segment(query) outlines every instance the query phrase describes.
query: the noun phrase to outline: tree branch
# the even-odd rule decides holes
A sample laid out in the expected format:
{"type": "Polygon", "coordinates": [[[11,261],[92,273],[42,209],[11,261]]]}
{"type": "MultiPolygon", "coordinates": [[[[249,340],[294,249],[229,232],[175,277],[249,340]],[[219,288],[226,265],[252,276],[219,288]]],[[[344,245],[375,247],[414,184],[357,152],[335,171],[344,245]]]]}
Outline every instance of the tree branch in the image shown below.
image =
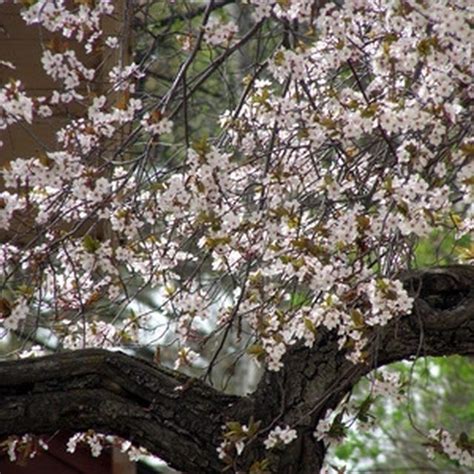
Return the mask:
{"type": "Polygon", "coordinates": [[[368,336],[367,361],[363,364],[353,365],[339,349],[335,335],[321,330],[312,349],[299,344],[290,350],[284,360],[284,368],[278,373],[266,371],[254,395],[247,399],[223,394],[195,379],[153,365],[122,353],[91,349],[60,354],[40,358],[0,363],[0,436],[28,433],[44,434],[62,430],[68,431],[93,429],[122,436],[143,446],[184,472],[201,473],[221,472],[223,466],[217,456],[216,447],[220,444],[222,424],[229,420],[238,420],[245,424],[251,415],[262,422],[262,431],[257,440],[250,442],[240,458],[244,472],[255,460],[270,456],[274,472],[289,474],[313,474],[322,465],[325,453],[324,445],[316,441],[313,434],[316,425],[327,409],[337,406],[361,377],[378,367],[396,361],[421,356],[474,355],[474,266],[451,266],[431,270],[407,272],[400,277],[411,294],[416,296],[415,311],[410,315],[394,319],[386,326],[373,329],[368,336]],[[298,430],[298,439],[284,448],[265,452],[261,442],[273,426],[288,424],[298,430]]]}
{"type": "Polygon", "coordinates": [[[397,361],[421,356],[474,355],[474,266],[451,266],[425,270],[406,272],[399,277],[411,295],[416,297],[415,311],[410,315],[394,319],[386,326],[374,329],[369,336],[368,356],[365,363],[356,365],[350,362],[338,348],[336,335],[321,330],[312,349],[299,345],[290,350],[284,361],[284,368],[278,373],[266,372],[254,395],[254,411],[266,426],[287,424],[298,428],[299,438],[272,462],[278,466],[276,472],[306,474],[317,472],[317,466],[321,467],[325,453],[324,445],[314,439],[313,433],[318,421],[328,409],[336,407],[360,379],[376,368],[397,361]]]}
{"type": "MultiPolygon", "coordinates": [[[[161,27],[168,26],[179,20],[191,20],[197,16],[202,14],[207,10],[207,5],[203,5],[191,10],[183,13],[179,13],[173,14],[163,19],[158,22],[158,26],[161,27]]],[[[221,0],[214,2],[210,9],[210,12],[223,7],[230,4],[235,3],[235,0],[221,0]]]]}
{"type": "Polygon", "coordinates": [[[94,429],[100,432],[119,435],[145,447],[165,460],[172,466],[185,472],[206,473],[219,471],[221,466],[216,453],[222,422],[222,415],[237,398],[221,394],[197,380],[176,372],[166,370],[122,353],[95,349],[87,349],[34,359],[4,362],[0,364],[0,436],[28,433],[39,434],[53,433],[59,430],[70,431],[94,429]]]}

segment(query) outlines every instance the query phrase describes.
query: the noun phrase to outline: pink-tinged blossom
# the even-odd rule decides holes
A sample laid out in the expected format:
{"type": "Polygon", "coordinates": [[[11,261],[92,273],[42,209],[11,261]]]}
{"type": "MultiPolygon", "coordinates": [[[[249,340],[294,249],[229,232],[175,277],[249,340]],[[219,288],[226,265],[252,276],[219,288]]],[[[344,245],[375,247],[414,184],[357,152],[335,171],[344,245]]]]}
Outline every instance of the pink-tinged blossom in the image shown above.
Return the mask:
{"type": "Polygon", "coordinates": [[[278,426],[271,431],[268,436],[264,442],[266,449],[271,449],[279,444],[285,445],[290,443],[297,438],[297,433],[295,429],[291,429],[288,425],[286,427],[282,427],[278,426]]]}
{"type": "Polygon", "coordinates": [[[401,282],[397,280],[379,279],[370,281],[367,292],[372,308],[371,313],[366,320],[367,324],[371,325],[386,325],[388,321],[400,315],[407,315],[411,311],[414,301],[412,297],[409,297],[406,291],[402,286],[401,282]]]}
{"type": "Polygon", "coordinates": [[[17,122],[24,121],[30,124],[32,123],[35,112],[38,109],[36,104],[45,99],[39,98],[33,99],[27,96],[25,92],[23,91],[21,82],[17,80],[18,81],[12,81],[0,89],[0,130],[5,129],[10,125],[17,122]]]}
{"type": "Polygon", "coordinates": [[[330,445],[336,445],[341,443],[343,439],[343,430],[338,425],[342,423],[340,419],[339,414],[330,409],[325,413],[324,417],[319,420],[315,430],[313,434],[316,440],[324,442],[326,446],[330,445]]]}
{"type": "Polygon", "coordinates": [[[126,66],[122,66],[118,65],[113,67],[109,74],[112,89],[118,91],[122,91],[135,92],[135,84],[136,80],[141,78],[144,74],[140,69],[138,65],[134,63],[126,66]]]}
{"type": "Polygon", "coordinates": [[[72,50],[68,50],[63,53],[54,53],[48,50],[45,50],[41,60],[45,71],[53,80],[63,83],[66,90],[71,90],[76,88],[79,86],[82,77],[89,81],[93,80],[95,73],[94,69],[86,68],[77,58],[76,52],[72,50]]]}
{"type": "Polygon", "coordinates": [[[23,321],[27,318],[29,312],[29,305],[27,299],[21,296],[12,306],[11,313],[4,319],[0,322],[6,330],[18,330],[23,321]]]}
{"type": "Polygon", "coordinates": [[[230,45],[232,41],[236,36],[238,32],[238,26],[234,22],[230,21],[225,23],[220,21],[215,17],[211,17],[207,23],[204,28],[204,39],[209,45],[214,46],[222,46],[226,47],[230,45]]]}
{"type": "Polygon", "coordinates": [[[159,135],[169,133],[171,132],[173,126],[173,122],[166,118],[162,118],[158,120],[154,120],[151,114],[150,115],[147,111],[140,122],[144,129],[144,130],[152,135],[159,135]]]}
{"type": "Polygon", "coordinates": [[[466,449],[462,444],[461,440],[456,440],[451,433],[444,429],[437,429],[435,430],[430,430],[429,435],[430,443],[428,448],[432,457],[434,457],[434,446],[451,460],[458,462],[462,466],[469,468],[474,467],[474,452],[470,449],[466,449]]]}
{"type": "Polygon", "coordinates": [[[113,0],[103,0],[89,4],[85,3],[80,4],[78,8],[71,10],[67,8],[65,0],[60,0],[52,2],[48,0],[40,0],[33,3],[29,8],[22,10],[22,16],[25,22],[30,25],[39,24],[48,31],[61,34],[66,38],[73,39],[84,44],[84,48],[87,53],[91,53],[102,34],[101,22],[102,16],[112,14],[114,10],[113,0]]]}

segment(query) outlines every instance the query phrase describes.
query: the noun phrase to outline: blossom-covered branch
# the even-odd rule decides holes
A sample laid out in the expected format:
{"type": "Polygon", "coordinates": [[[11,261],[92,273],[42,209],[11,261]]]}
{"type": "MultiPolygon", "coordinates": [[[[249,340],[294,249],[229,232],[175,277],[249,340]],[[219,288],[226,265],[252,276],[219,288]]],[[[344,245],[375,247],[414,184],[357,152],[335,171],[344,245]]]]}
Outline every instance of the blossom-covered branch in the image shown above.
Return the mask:
{"type": "Polygon", "coordinates": [[[354,365],[340,353],[336,335],[326,331],[317,337],[313,348],[297,347],[284,357],[285,368],[277,373],[268,370],[254,394],[249,397],[241,398],[220,393],[197,380],[153,365],[121,353],[90,349],[30,360],[5,362],[0,364],[0,436],[29,433],[46,434],[61,430],[67,431],[92,429],[121,436],[147,448],[177,468],[189,472],[220,472],[228,459],[244,470],[256,462],[271,461],[272,472],[310,473],[323,464],[325,449],[322,441],[332,425],[322,425],[321,420],[328,410],[336,407],[363,375],[387,363],[422,355],[474,355],[474,272],[471,267],[446,267],[424,272],[415,272],[405,275],[404,281],[414,294],[418,294],[413,314],[400,317],[379,330],[372,330],[368,337],[372,341],[365,363],[354,365]],[[225,422],[232,427],[221,444],[222,426],[225,422]],[[258,420],[258,427],[252,427],[252,420],[258,420]]]}

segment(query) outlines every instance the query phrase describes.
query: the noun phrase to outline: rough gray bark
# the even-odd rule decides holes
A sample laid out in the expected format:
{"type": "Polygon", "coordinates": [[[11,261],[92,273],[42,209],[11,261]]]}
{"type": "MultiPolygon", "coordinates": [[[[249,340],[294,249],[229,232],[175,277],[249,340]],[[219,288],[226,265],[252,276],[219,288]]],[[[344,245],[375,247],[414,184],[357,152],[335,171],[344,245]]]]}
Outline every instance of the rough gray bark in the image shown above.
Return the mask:
{"type": "Polygon", "coordinates": [[[10,361],[0,364],[0,435],[28,433],[53,433],[58,430],[79,431],[91,428],[104,433],[113,433],[135,441],[166,459],[172,459],[179,452],[179,460],[174,464],[186,472],[212,472],[220,469],[215,454],[215,444],[219,435],[222,415],[237,398],[222,394],[198,381],[178,373],[159,368],[143,360],[128,356],[124,353],[93,349],[87,349],[39,358],[19,361],[10,361]]]}
{"type": "Polygon", "coordinates": [[[325,448],[311,436],[318,421],[328,408],[335,407],[358,381],[371,370],[394,361],[422,356],[461,355],[474,355],[474,266],[453,266],[423,271],[407,272],[400,277],[416,298],[416,308],[413,314],[398,318],[382,328],[374,329],[370,336],[368,363],[356,365],[350,363],[338,349],[334,335],[321,331],[313,348],[295,347],[286,355],[284,368],[278,373],[265,373],[255,393],[247,398],[234,397],[219,392],[199,381],[173,371],[166,370],[122,353],[91,349],[54,355],[38,359],[4,362],[0,364],[0,436],[28,433],[44,434],[64,430],[85,430],[89,428],[125,437],[145,447],[165,460],[172,466],[187,473],[204,473],[221,472],[223,467],[216,453],[224,421],[238,420],[246,424],[251,416],[262,421],[260,436],[248,445],[240,457],[242,463],[234,469],[246,472],[254,461],[268,456],[261,443],[272,425],[288,424],[298,429],[299,438],[283,449],[270,452],[272,472],[290,474],[318,473],[324,459],[325,448]]]}

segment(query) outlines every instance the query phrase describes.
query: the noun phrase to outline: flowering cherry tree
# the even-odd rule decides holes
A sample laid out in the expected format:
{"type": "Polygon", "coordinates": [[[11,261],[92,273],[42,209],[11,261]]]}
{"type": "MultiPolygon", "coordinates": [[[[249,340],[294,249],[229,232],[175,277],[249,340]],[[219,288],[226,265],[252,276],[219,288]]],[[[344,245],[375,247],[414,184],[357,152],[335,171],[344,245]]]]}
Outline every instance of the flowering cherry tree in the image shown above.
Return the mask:
{"type": "MultiPolygon", "coordinates": [[[[0,62],[0,66],[11,70],[12,79],[0,88],[0,130],[20,124],[25,128],[74,104],[84,110],[57,131],[56,148],[11,160],[1,171],[0,207],[1,245],[0,338],[17,343],[0,366],[0,435],[6,437],[11,457],[34,437],[62,430],[78,432],[68,443],[88,442],[96,455],[109,436],[134,456],[141,446],[183,472],[315,473],[322,469],[328,445],[341,441],[349,427],[370,429],[370,408],[376,397],[403,397],[403,380],[380,368],[391,362],[431,355],[474,354],[474,274],[469,236],[473,226],[473,144],[470,132],[469,101],[472,94],[472,6],[465,0],[344,1],[267,0],[190,2],[138,2],[127,12],[136,19],[136,29],[148,32],[135,63],[120,60],[107,70],[88,68],[80,57],[120,48],[123,38],[105,34],[102,25],[115,12],[112,0],[70,2],[41,0],[23,2],[22,20],[52,37],[39,60],[57,87],[50,95],[30,97],[15,74],[15,64],[0,62]],[[450,266],[417,269],[417,247],[434,235],[451,236],[454,242],[463,242],[450,266]],[[261,379],[250,394],[226,391],[224,382],[234,370],[247,371],[260,366],[261,379]],[[352,403],[350,390],[365,376],[372,386],[363,403],[352,403]],[[141,345],[157,348],[153,364],[130,355],[141,345]],[[162,62],[159,42],[172,42],[176,50],[162,62]],[[92,85],[99,74],[107,77],[105,90],[95,94],[92,85]],[[214,105],[212,111],[201,99],[207,94],[214,105]],[[157,7],[167,11],[153,19],[157,7]],[[166,79],[153,88],[148,81],[166,79]],[[226,103],[224,89],[234,94],[226,103]]],[[[429,454],[444,455],[465,466],[474,466],[474,442],[464,433],[450,433],[442,428],[425,434],[429,454]]]]}

